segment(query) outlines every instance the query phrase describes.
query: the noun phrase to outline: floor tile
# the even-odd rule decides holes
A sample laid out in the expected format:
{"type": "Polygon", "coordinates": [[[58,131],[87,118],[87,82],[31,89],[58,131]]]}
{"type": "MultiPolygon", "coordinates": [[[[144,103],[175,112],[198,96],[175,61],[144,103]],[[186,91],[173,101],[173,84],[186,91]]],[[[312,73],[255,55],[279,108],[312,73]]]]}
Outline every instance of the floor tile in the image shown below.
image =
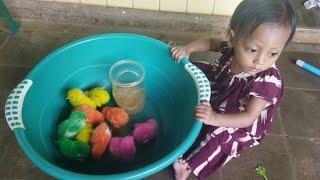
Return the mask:
{"type": "Polygon", "coordinates": [[[281,115],[284,129],[285,133],[291,136],[313,137],[320,138],[320,113],[319,109],[320,105],[320,91],[314,91],[296,90],[286,89],[281,106],[281,115]]]}
{"type": "MultiPolygon", "coordinates": [[[[174,180],[174,172],[172,166],[169,166],[163,170],[147,178],[149,180],[174,180]]],[[[218,170],[218,171],[209,177],[208,176],[208,180],[214,179],[215,180],[220,180],[220,170],[218,170]]],[[[187,180],[196,180],[198,179],[192,172],[187,180]]]]}
{"type": "Polygon", "coordinates": [[[16,86],[24,77],[29,70],[28,68],[7,67],[0,66],[0,88],[1,86],[0,93],[0,121],[1,119],[0,125],[1,123],[0,130],[1,134],[0,135],[0,141],[6,141],[9,136],[13,135],[10,129],[5,120],[4,113],[4,111],[5,103],[12,89],[16,87],[16,86]]]}
{"type": "Polygon", "coordinates": [[[288,140],[288,144],[290,153],[292,153],[293,161],[293,166],[295,167],[297,174],[297,179],[302,180],[316,180],[320,179],[320,139],[299,138],[289,137],[288,140]]]}
{"type": "MultiPolygon", "coordinates": [[[[4,141],[0,141],[0,167],[8,167],[6,168],[0,168],[0,172],[2,180],[3,179],[53,179],[47,175],[35,166],[24,154],[18,145],[15,137],[11,131],[10,130],[10,134],[0,138],[6,138],[6,140],[4,141]]],[[[6,124],[4,120],[5,119],[0,118],[1,130],[1,134],[3,129],[3,128],[6,124]]],[[[6,128],[6,131],[8,131],[8,128],[6,128]]]]}
{"type": "MultiPolygon", "coordinates": [[[[281,121],[282,121],[281,117],[280,112],[277,112],[274,118],[273,119],[271,129],[269,130],[269,134],[281,135],[285,135],[284,134],[282,127],[281,121]]],[[[280,110],[281,112],[281,108],[280,106],[280,110]]]]}
{"type": "Polygon", "coordinates": [[[1,64],[11,65],[16,66],[23,66],[32,67],[44,57],[57,48],[61,46],[67,42],[69,36],[64,33],[60,32],[49,32],[41,31],[25,30],[21,30],[14,35],[9,38],[4,46],[0,50],[0,54],[1,64]]]}
{"type": "Polygon", "coordinates": [[[1,31],[0,29],[0,49],[3,45],[4,42],[5,44],[5,40],[9,37],[9,33],[4,31],[1,31]]]}
{"type": "Polygon", "coordinates": [[[192,53],[190,56],[190,60],[195,61],[205,61],[211,63],[215,62],[221,55],[220,53],[216,52],[202,52],[200,53],[192,53]]]}
{"type": "Polygon", "coordinates": [[[263,140],[261,144],[245,152],[239,157],[235,159],[230,161],[222,170],[222,180],[235,180],[233,179],[241,180],[252,180],[263,179],[255,172],[254,168],[259,165],[263,165],[265,167],[267,176],[270,180],[290,180],[294,179],[293,171],[290,165],[289,157],[287,153],[285,139],[281,136],[277,136],[269,135],[263,140]]]}
{"type": "Polygon", "coordinates": [[[303,3],[307,1],[305,0],[290,0],[294,8],[296,14],[297,20],[297,26],[307,27],[318,28],[320,27],[320,22],[319,20],[320,16],[320,12],[317,8],[307,9],[305,7],[303,3]]]}
{"type": "Polygon", "coordinates": [[[163,41],[165,40],[165,33],[160,31],[160,32],[149,30],[140,29],[136,28],[132,28],[117,26],[119,27],[115,27],[108,31],[105,32],[108,33],[131,33],[140,35],[144,35],[149,37],[154,38],[158,40],[163,41]]]}
{"type": "Polygon", "coordinates": [[[0,138],[0,143],[1,143],[7,140],[8,137],[13,135],[5,119],[5,115],[4,108],[6,101],[7,98],[10,92],[11,91],[5,90],[1,90],[0,93],[0,125],[0,133],[1,131],[0,138]]]}
{"type": "Polygon", "coordinates": [[[307,89],[320,89],[320,78],[317,76],[295,65],[295,61],[298,59],[301,59],[319,68],[320,68],[320,54],[303,53],[289,52],[284,52],[279,58],[277,61],[277,65],[280,70],[283,77],[284,83],[286,87],[302,88],[307,89]]]}
{"type": "Polygon", "coordinates": [[[22,81],[27,74],[29,72],[30,68],[25,68],[9,66],[0,66],[0,83],[1,91],[6,91],[11,90],[16,87],[16,85],[22,81]]]}

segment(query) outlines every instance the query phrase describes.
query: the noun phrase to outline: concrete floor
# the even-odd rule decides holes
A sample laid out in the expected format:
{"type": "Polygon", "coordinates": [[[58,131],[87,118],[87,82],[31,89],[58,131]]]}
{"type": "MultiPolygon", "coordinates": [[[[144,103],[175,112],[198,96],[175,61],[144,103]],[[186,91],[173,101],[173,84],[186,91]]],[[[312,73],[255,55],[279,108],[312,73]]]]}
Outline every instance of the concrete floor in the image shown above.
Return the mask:
{"type": "Polygon", "coordinates": [[[307,1],[305,0],[290,0],[291,4],[292,4],[294,9],[296,13],[297,19],[297,26],[303,27],[314,28],[319,28],[320,26],[320,22],[319,17],[320,19],[320,13],[319,9],[314,8],[308,9],[307,10],[303,4],[307,1]]]}
{"type": "MultiPolygon", "coordinates": [[[[284,52],[278,61],[278,66],[282,73],[285,83],[285,93],[279,112],[274,120],[271,132],[260,145],[244,153],[238,158],[232,161],[208,179],[223,180],[233,179],[242,180],[254,180],[262,178],[255,173],[254,168],[260,164],[264,165],[270,180],[320,180],[320,113],[319,109],[320,105],[320,78],[301,69],[293,64],[293,60],[298,59],[304,59],[310,63],[320,67],[320,54],[296,52],[284,52]]],[[[64,26],[46,27],[39,25],[25,25],[16,35],[10,35],[3,21],[0,21],[0,168],[0,179],[53,179],[37,168],[23,153],[19,147],[13,134],[10,130],[4,118],[4,104],[9,93],[25,76],[32,68],[39,61],[46,55],[58,47],[64,44],[79,38],[98,33],[117,32],[129,32],[143,34],[165,41],[169,40],[173,40],[179,44],[182,44],[198,38],[202,35],[188,34],[182,34],[178,32],[164,32],[160,33],[126,28],[115,28],[92,31],[88,33],[70,31],[73,27],[64,26]]],[[[174,179],[171,167],[169,167],[147,179],[154,179],[174,179]]],[[[214,53],[200,53],[192,55],[191,59],[198,60],[212,60],[218,55],[214,53]]],[[[194,176],[189,179],[196,179],[194,176]]]]}

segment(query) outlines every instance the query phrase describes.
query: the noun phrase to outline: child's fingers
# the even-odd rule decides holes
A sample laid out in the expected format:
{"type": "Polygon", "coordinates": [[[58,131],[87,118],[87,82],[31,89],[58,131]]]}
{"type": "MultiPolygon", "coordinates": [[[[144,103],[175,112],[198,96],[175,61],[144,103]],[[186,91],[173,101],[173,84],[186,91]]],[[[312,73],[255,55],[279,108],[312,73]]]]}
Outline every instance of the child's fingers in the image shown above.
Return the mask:
{"type": "Polygon", "coordinates": [[[209,109],[205,107],[198,107],[200,108],[196,108],[195,111],[196,112],[201,113],[205,113],[209,111],[211,109],[209,109]]]}
{"type": "Polygon", "coordinates": [[[207,116],[208,116],[209,113],[207,112],[211,112],[207,110],[209,109],[201,108],[199,108],[195,110],[195,115],[202,116],[200,117],[207,116]]]}
{"type": "Polygon", "coordinates": [[[205,105],[209,105],[211,104],[207,101],[201,102],[205,105]]]}
{"type": "Polygon", "coordinates": [[[205,119],[205,115],[201,113],[196,113],[195,116],[196,119],[205,119]]]}
{"type": "Polygon", "coordinates": [[[172,58],[177,61],[176,57],[178,53],[177,49],[176,51],[175,49],[172,53],[172,58]]]}
{"type": "Polygon", "coordinates": [[[195,112],[195,117],[203,119],[208,119],[210,116],[210,114],[206,112],[195,112]]]}
{"type": "Polygon", "coordinates": [[[170,51],[172,52],[176,50],[177,50],[177,46],[173,46],[170,51]]]}
{"type": "Polygon", "coordinates": [[[178,61],[182,58],[182,54],[183,53],[179,52],[175,55],[175,59],[178,61]]]}
{"type": "Polygon", "coordinates": [[[177,58],[179,53],[178,50],[174,55],[174,59],[177,60],[179,60],[177,58]]]}
{"type": "Polygon", "coordinates": [[[181,54],[178,58],[179,60],[179,61],[185,57],[187,56],[181,54]]]}
{"type": "Polygon", "coordinates": [[[211,109],[211,105],[209,104],[198,103],[200,104],[196,105],[196,108],[202,108],[207,109],[211,109]]]}
{"type": "Polygon", "coordinates": [[[173,54],[174,54],[178,53],[178,49],[174,49],[170,52],[173,54]]]}
{"type": "Polygon", "coordinates": [[[205,118],[195,117],[197,120],[205,124],[207,124],[207,120],[206,122],[205,118]]]}
{"type": "Polygon", "coordinates": [[[199,103],[196,107],[200,107],[208,109],[212,109],[211,104],[208,102],[203,102],[199,103]]]}
{"type": "Polygon", "coordinates": [[[176,51],[180,52],[181,51],[181,47],[177,46],[173,46],[170,51],[172,51],[170,52],[176,51]]]}
{"type": "Polygon", "coordinates": [[[200,103],[203,104],[203,105],[208,107],[209,105],[211,108],[211,104],[207,101],[204,101],[200,103]]]}

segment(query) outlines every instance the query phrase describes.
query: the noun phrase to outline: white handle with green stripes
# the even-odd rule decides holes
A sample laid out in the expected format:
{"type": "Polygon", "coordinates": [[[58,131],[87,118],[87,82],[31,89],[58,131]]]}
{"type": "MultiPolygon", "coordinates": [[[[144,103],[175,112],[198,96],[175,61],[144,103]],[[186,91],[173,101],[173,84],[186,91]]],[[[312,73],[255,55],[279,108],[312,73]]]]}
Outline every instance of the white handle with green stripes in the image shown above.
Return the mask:
{"type": "Polygon", "coordinates": [[[207,78],[203,72],[197,67],[190,62],[186,57],[185,57],[181,59],[181,61],[184,65],[184,67],[189,73],[194,81],[195,82],[198,94],[198,102],[208,101],[209,103],[211,94],[211,89],[210,84],[207,78]]]}
{"type": "Polygon", "coordinates": [[[7,122],[9,126],[12,131],[16,128],[21,128],[25,129],[22,118],[22,107],[24,100],[25,96],[27,93],[33,82],[29,79],[26,79],[17,85],[15,89],[13,89],[7,99],[5,106],[5,115],[7,122]]]}

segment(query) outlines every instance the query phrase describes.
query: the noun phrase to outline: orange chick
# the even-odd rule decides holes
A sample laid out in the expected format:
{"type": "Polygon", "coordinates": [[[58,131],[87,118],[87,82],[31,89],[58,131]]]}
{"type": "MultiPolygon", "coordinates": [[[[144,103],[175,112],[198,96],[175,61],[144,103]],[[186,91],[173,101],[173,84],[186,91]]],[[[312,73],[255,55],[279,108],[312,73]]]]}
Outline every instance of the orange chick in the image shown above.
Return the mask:
{"type": "Polygon", "coordinates": [[[104,107],[102,110],[102,114],[104,115],[104,119],[109,122],[111,123],[114,128],[118,129],[122,127],[128,123],[129,117],[125,110],[122,109],[118,107],[104,107]]]}
{"type": "Polygon", "coordinates": [[[78,110],[86,114],[87,120],[87,122],[91,124],[92,125],[98,124],[102,122],[104,122],[104,117],[102,113],[89,106],[85,105],[81,105],[76,107],[76,110],[78,110]]]}
{"type": "Polygon", "coordinates": [[[102,122],[93,130],[92,135],[90,139],[90,141],[92,148],[91,150],[92,156],[95,159],[100,159],[103,154],[106,150],[111,139],[112,135],[111,136],[111,131],[108,126],[105,122],[102,122]]]}

